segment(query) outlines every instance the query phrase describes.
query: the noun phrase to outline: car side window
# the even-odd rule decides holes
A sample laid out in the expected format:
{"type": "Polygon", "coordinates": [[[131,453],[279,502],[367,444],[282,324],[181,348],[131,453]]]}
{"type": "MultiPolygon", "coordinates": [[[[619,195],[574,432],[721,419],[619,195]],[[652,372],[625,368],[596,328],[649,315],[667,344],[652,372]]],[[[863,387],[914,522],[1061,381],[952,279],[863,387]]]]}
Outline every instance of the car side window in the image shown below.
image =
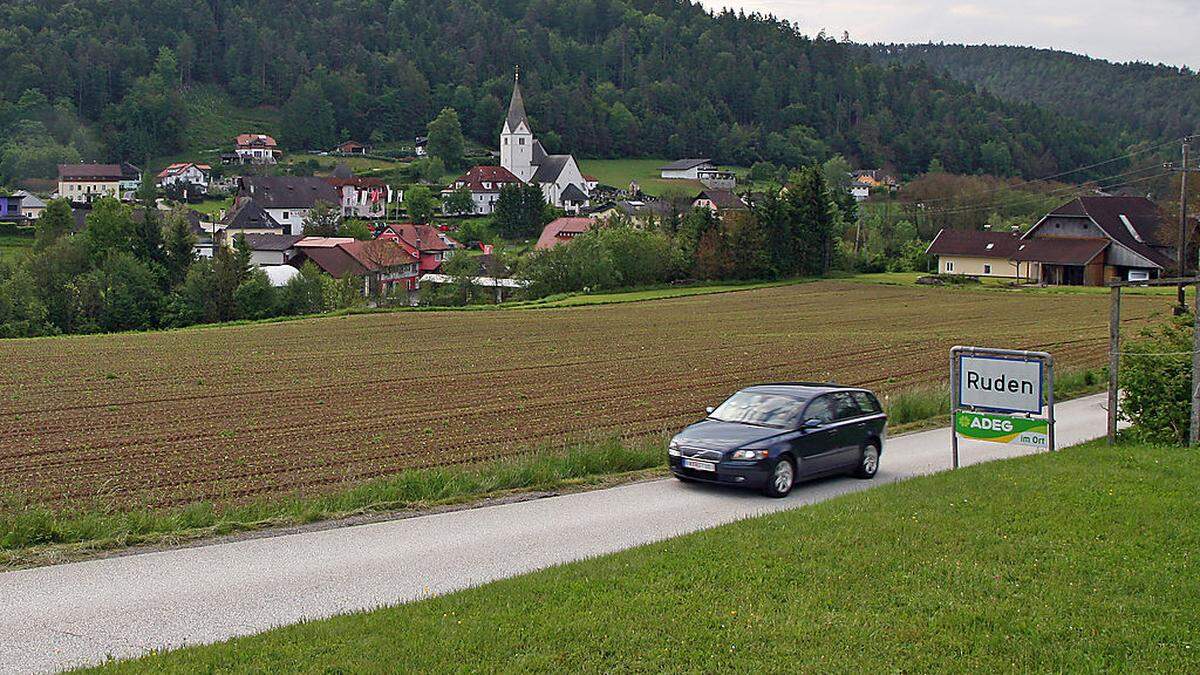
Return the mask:
{"type": "Polygon", "coordinates": [[[840,421],[862,416],[862,412],[850,394],[845,392],[838,392],[830,395],[833,415],[835,421],[840,421]]]}
{"type": "Polygon", "coordinates": [[[830,397],[828,396],[822,396],[810,402],[804,414],[804,420],[810,420],[815,419],[824,425],[833,422],[833,414],[830,397]]]}
{"type": "Polygon", "coordinates": [[[881,408],[876,398],[865,392],[853,392],[853,396],[857,403],[859,408],[866,414],[875,414],[881,412],[881,408]]]}

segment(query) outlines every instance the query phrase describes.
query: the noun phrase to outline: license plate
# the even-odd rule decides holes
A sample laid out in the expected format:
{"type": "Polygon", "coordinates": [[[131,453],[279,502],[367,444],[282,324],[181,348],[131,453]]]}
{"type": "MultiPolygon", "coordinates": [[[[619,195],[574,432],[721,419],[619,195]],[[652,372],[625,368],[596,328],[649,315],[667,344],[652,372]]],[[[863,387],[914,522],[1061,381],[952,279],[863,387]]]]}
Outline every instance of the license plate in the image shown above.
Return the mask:
{"type": "Polygon", "coordinates": [[[716,464],[692,459],[682,459],[682,467],[695,470],[709,472],[716,472],[716,464]]]}

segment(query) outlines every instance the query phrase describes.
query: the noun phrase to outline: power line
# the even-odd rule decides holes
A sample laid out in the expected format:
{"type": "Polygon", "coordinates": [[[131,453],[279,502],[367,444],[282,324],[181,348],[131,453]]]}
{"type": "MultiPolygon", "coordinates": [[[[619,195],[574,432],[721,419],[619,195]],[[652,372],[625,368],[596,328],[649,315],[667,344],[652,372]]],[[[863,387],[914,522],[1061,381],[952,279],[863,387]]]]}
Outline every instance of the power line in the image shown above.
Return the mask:
{"type": "MultiPolygon", "coordinates": [[[[978,194],[986,194],[990,192],[998,192],[1052,180],[1095,168],[1118,161],[1128,159],[1160,149],[1180,142],[1187,137],[1185,136],[1141,149],[1113,158],[1041,178],[1024,181],[983,191],[978,194]]],[[[927,200],[923,200],[927,203],[933,203],[953,199],[953,197],[945,197],[927,200]]]]}

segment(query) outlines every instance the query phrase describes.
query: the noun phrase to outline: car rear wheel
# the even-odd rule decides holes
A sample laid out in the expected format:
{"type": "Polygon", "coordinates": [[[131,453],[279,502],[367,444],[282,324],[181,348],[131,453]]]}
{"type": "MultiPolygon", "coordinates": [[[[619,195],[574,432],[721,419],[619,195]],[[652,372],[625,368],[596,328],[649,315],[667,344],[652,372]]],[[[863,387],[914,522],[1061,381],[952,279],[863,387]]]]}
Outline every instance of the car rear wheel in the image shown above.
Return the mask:
{"type": "Polygon", "coordinates": [[[878,471],[880,456],[880,452],[878,446],[873,442],[865,445],[861,452],[859,462],[855,471],[855,476],[864,479],[870,479],[874,478],[878,471]]]}
{"type": "Polygon", "coordinates": [[[796,470],[791,460],[786,457],[781,457],[775,462],[763,491],[766,496],[777,498],[787,497],[795,483],[796,470]]]}

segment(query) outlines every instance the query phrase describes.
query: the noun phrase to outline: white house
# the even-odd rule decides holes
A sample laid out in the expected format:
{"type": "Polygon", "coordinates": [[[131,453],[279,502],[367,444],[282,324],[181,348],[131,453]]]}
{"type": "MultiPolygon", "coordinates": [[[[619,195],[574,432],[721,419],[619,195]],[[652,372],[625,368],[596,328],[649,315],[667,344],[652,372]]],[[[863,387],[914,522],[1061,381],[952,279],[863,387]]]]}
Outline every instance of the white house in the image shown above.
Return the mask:
{"type": "Polygon", "coordinates": [[[21,214],[31,220],[37,220],[45,210],[47,206],[46,202],[37,196],[25,190],[17,190],[12,193],[12,196],[21,198],[20,206],[21,214]]]}
{"type": "Polygon", "coordinates": [[[387,206],[402,200],[402,191],[394,190],[381,179],[365,177],[330,177],[325,180],[338,190],[340,197],[339,203],[342,216],[372,219],[386,218],[387,206]]]}
{"type": "Polygon", "coordinates": [[[173,163],[159,173],[157,177],[157,183],[160,188],[165,188],[171,185],[180,184],[187,184],[200,187],[202,193],[207,191],[211,177],[211,165],[192,163],[173,163]]]}
{"type": "Polygon", "coordinates": [[[551,205],[571,211],[576,211],[588,205],[590,189],[573,155],[549,155],[533,134],[526,113],[520,88],[518,70],[507,116],[500,137],[500,165],[521,181],[538,185],[542,190],[546,200],[551,205]]]}
{"type": "Polygon", "coordinates": [[[472,214],[479,215],[488,215],[494,212],[501,189],[506,185],[520,185],[524,182],[507,169],[500,166],[475,166],[451,183],[449,187],[441,192],[444,198],[457,190],[465,188],[470,191],[472,198],[472,214]]]}
{"type": "Polygon", "coordinates": [[[282,153],[273,137],[263,134],[239,134],[235,140],[235,152],[239,161],[244,164],[275,164],[282,153]]]}
{"type": "Polygon", "coordinates": [[[661,178],[666,179],[699,180],[701,171],[717,171],[716,167],[706,158],[691,158],[678,160],[660,167],[661,178]]]}
{"type": "Polygon", "coordinates": [[[251,264],[261,267],[285,265],[297,254],[295,244],[305,237],[301,235],[251,234],[245,234],[245,240],[251,254],[251,264]]]}

